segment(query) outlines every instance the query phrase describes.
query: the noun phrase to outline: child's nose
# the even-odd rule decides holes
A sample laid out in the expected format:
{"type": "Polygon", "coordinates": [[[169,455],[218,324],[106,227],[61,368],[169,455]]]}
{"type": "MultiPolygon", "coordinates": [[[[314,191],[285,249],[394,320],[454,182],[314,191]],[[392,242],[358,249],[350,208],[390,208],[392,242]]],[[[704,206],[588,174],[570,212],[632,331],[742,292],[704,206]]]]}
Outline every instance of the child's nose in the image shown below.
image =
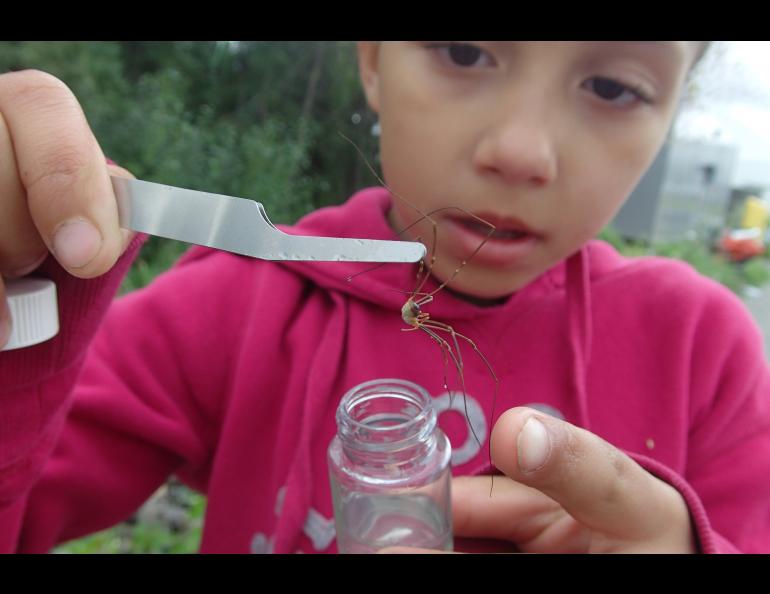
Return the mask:
{"type": "Polygon", "coordinates": [[[497,175],[507,184],[530,184],[540,187],[548,185],[555,179],[557,171],[557,158],[553,139],[544,113],[538,114],[537,110],[517,110],[516,113],[509,113],[493,122],[477,146],[474,155],[474,167],[484,175],[497,175]]]}

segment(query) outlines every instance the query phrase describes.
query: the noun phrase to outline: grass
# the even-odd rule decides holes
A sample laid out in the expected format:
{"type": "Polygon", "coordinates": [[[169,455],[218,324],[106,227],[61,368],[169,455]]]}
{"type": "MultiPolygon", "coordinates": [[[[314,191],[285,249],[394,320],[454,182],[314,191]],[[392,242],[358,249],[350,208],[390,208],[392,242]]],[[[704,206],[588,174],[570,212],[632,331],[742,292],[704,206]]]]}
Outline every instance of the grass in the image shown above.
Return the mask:
{"type": "Polygon", "coordinates": [[[738,264],[730,261],[722,254],[711,250],[702,240],[689,240],[649,245],[644,243],[626,240],[611,228],[606,228],[598,237],[611,244],[622,254],[628,257],[654,255],[678,259],[690,263],[700,274],[712,278],[742,297],[749,286],[759,287],[770,282],[770,272],[767,258],[754,258],[746,262],[738,264]]]}
{"type": "Polygon", "coordinates": [[[205,496],[194,492],[172,478],[130,520],[108,529],[58,546],[52,552],[59,554],[191,554],[199,552],[201,533],[207,500],[205,496]]]}

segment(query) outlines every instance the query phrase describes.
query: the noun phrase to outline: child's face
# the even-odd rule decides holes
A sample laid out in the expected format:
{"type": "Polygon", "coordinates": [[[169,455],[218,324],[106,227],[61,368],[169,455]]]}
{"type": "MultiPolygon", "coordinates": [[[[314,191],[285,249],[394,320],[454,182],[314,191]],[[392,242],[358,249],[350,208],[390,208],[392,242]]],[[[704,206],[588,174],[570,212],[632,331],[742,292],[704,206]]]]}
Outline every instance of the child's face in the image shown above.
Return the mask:
{"type": "MultiPolygon", "coordinates": [[[[385,180],[392,189],[425,213],[444,207],[458,207],[492,222],[499,230],[462,270],[450,286],[469,296],[492,300],[515,292],[594,237],[612,218],[656,156],[668,132],[686,76],[699,47],[697,42],[365,42],[358,44],[362,78],[369,103],[380,115],[382,164],[385,180]]],[[[434,276],[445,281],[485,238],[489,230],[455,208],[432,215],[438,224],[434,276]]],[[[395,198],[390,222],[397,231],[421,217],[413,208],[395,198]]],[[[426,220],[406,232],[413,238],[419,237],[429,248],[433,243],[432,225],[426,220]]]]}

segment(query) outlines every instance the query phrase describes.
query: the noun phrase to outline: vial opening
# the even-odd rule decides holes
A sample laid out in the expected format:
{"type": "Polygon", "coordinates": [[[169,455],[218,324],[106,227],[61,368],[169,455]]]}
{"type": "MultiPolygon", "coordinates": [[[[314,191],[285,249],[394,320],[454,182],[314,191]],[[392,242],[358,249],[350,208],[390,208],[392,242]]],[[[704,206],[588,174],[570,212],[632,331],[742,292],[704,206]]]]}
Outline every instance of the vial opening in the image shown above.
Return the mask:
{"type": "Polygon", "coordinates": [[[436,416],[430,395],[421,387],[405,380],[391,379],[380,379],[360,384],[346,393],[337,409],[337,421],[340,437],[346,445],[365,450],[398,449],[415,445],[432,433],[436,423],[436,416]]]}

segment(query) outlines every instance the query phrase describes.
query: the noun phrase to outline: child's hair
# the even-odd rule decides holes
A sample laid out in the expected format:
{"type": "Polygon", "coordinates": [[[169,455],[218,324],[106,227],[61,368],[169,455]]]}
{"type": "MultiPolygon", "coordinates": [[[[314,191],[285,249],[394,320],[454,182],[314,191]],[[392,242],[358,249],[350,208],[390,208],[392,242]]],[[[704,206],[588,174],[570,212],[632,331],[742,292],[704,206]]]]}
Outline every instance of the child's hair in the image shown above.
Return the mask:
{"type": "Polygon", "coordinates": [[[712,45],[713,41],[699,41],[700,47],[695,59],[691,67],[691,70],[695,68],[702,59],[712,45]]]}
{"type": "Polygon", "coordinates": [[[699,86],[696,80],[699,75],[699,67],[703,61],[703,59],[713,45],[714,41],[698,41],[699,48],[696,56],[687,73],[685,81],[685,89],[681,99],[681,105],[693,104],[697,101],[698,89],[699,86]]]}

